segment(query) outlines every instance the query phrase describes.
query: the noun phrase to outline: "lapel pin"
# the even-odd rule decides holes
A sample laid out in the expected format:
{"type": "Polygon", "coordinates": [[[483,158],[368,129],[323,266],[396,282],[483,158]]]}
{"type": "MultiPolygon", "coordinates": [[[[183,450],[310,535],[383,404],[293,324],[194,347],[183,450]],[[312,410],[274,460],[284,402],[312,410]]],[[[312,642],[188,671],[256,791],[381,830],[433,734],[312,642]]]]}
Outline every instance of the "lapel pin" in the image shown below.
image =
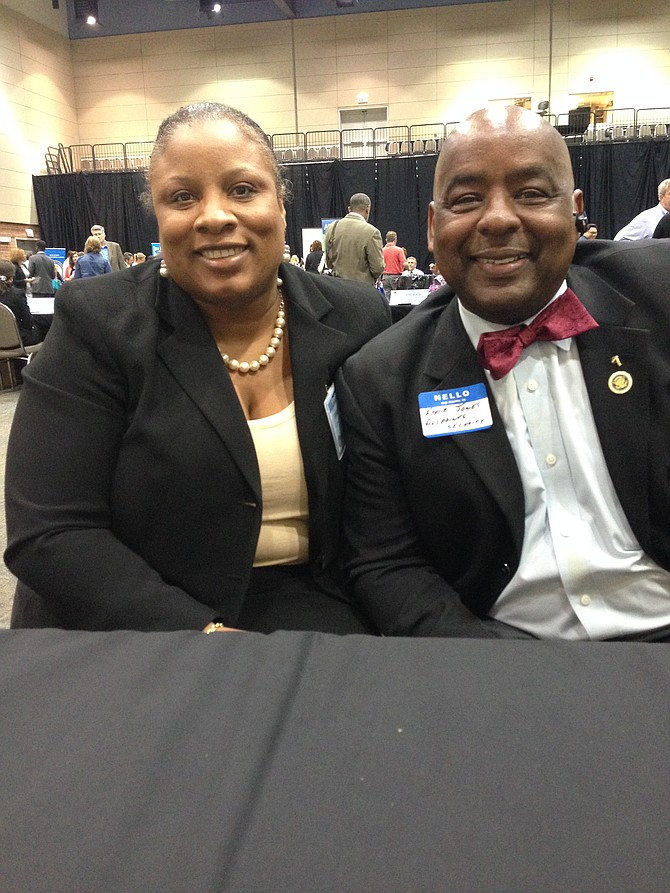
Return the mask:
{"type": "Polygon", "coordinates": [[[611,392],[617,394],[625,394],[631,389],[633,382],[632,376],[626,371],[620,368],[622,364],[618,355],[611,357],[611,363],[619,368],[611,374],[608,381],[608,385],[611,392]]]}

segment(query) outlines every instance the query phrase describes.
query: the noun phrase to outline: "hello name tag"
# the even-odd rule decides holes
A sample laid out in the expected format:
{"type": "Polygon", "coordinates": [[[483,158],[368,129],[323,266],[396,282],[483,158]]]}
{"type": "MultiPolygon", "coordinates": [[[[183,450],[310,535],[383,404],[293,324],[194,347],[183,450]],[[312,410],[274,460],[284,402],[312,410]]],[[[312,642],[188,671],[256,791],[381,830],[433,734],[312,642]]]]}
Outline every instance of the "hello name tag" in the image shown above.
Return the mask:
{"type": "Polygon", "coordinates": [[[428,438],[447,436],[478,431],[491,427],[493,422],[485,384],[481,383],[470,386],[440,391],[420,393],[418,397],[422,429],[424,436],[428,438]]]}

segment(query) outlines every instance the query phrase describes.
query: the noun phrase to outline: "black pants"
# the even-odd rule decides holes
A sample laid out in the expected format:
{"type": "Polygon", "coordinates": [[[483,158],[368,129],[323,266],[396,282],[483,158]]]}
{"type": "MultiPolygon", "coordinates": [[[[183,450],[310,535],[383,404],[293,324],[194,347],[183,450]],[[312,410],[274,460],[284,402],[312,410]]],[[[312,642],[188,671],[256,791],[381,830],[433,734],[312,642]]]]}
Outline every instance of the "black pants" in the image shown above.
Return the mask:
{"type": "Polygon", "coordinates": [[[657,629],[608,639],[605,641],[628,641],[633,642],[637,641],[644,642],[670,642],[670,625],[668,625],[657,629]]]}
{"type": "Polygon", "coordinates": [[[322,590],[314,580],[308,565],[280,566],[253,569],[247,595],[235,625],[243,630],[267,633],[279,630],[314,631],[338,634],[374,634],[372,629],[349,603],[322,590]]]}

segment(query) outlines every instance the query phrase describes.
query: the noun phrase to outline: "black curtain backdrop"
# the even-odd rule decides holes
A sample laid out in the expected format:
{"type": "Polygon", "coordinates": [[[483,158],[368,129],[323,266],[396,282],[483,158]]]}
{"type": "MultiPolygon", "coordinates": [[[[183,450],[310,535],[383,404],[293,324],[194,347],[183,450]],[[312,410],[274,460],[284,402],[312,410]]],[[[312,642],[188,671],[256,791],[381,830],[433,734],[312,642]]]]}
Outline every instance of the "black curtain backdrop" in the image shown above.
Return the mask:
{"type": "MultiPolygon", "coordinates": [[[[389,230],[397,231],[399,244],[417,257],[419,269],[426,270],[431,258],[427,246],[427,206],[431,199],[436,156],[419,156],[388,159],[337,161],[286,166],[285,175],[292,185],[292,197],[287,206],[287,239],[294,253],[302,251],[302,228],[320,228],[322,219],[344,216],[350,196],[360,191],[372,198],[371,222],[384,234],[389,230]]],[[[40,231],[48,246],[81,249],[94,223],[104,224],[109,238],[120,243],[123,250],[151,254],[151,242],[159,241],[156,219],[143,209],[139,197],[146,186],[144,174],[136,172],[79,173],[33,177],[33,187],[40,231]]],[[[657,184],[670,175],[670,139],[632,143],[569,146],[576,185],[584,191],[588,218],[598,226],[600,237],[610,238],[637,213],[657,203],[657,184]]]]}

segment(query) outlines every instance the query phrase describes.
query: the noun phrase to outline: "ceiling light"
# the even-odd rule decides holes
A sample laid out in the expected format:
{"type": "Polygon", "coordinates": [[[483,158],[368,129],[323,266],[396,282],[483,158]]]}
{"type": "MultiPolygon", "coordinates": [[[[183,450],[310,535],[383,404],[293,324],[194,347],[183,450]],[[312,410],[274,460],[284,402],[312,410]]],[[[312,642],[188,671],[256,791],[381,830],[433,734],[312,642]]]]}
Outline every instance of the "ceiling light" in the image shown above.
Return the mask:
{"type": "Polygon", "coordinates": [[[222,10],[222,4],[213,0],[200,0],[200,15],[206,15],[209,19],[214,15],[220,14],[222,10]]]}
{"type": "Polygon", "coordinates": [[[98,4],[97,0],[74,0],[75,18],[78,21],[85,22],[89,25],[95,25],[98,21],[98,4]]]}

